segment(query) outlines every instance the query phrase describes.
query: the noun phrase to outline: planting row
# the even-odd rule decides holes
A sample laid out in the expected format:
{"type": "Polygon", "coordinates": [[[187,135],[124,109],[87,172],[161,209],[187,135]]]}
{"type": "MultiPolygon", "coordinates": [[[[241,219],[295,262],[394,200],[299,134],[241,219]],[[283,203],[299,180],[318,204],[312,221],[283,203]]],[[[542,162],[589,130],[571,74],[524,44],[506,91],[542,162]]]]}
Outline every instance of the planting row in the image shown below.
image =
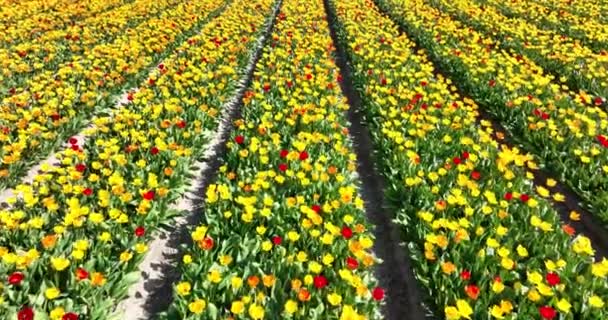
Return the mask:
{"type": "Polygon", "coordinates": [[[18,21],[23,18],[27,16],[32,16],[40,13],[44,13],[45,11],[54,9],[57,6],[63,2],[59,0],[41,1],[25,1],[17,3],[13,1],[9,0],[2,0],[0,3],[0,21],[4,22],[9,21],[18,21]]]}
{"type": "Polygon", "coordinates": [[[608,4],[603,1],[593,0],[589,1],[585,0],[533,0],[536,2],[556,11],[562,12],[567,12],[592,21],[598,21],[604,23],[608,22],[608,19],[604,13],[608,8],[608,4]]]}
{"type": "MultiPolygon", "coordinates": [[[[436,70],[423,51],[417,51],[414,44],[386,17],[382,16],[371,0],[350,1],[332,1],[337,14],[342,45],[346,47],[355,76],[355,86],[363,98],[366,118],[371,130],[381,170],[388,182],[387,197],[397,212],[395,220],[401,227],[411,253],[417,276],[437,314],[446,319],[602,319],[607,317],[605,303],[608,296],[608,261],[594,262],[589,239],[572,234],[571,228],[560,223],[558,215],[544,198],[548,194],[544,186],[534,186],[526,169],[535,165],[531,156],[493,141],[491,126],[483,121],[477,125],[478,107],[474,102],[459,96],[453,83],[439,74],[433,75],[436,70]]],[[[405,14],[396,1],[391,1],[395,15],[405,14]]],[[[432,24],[416,24],[423,29],[432,24]]],[[[550,187],[555,181],[546,181],[550,187]]]]}
{"type": "Polygon", "coordinates": [[[138,0],[84,20],[66,28],[43,33],[31,41],[25,41],[13,47],[0,48],[0,58],[3,64],[3,77],[4,75],[2,98],[19,93],[29,88],[22,87],[28,80],[41,73],[48,72],[49,76],[54,75],[65,63],[76,62],[87,59],[91,52],[95,52],[95,46],[106,45],[122,34],[126,29],[136,27],[140,24],[157,16],[179,3],[178,1],[162,1],[138,0]]]}
{"type": "Polygon", "coordinates": [[[356,161],[349,139],[345,112],[349,108],[339,89],[340,74],[331,56],[334,50],[321,0],[309,1],[305,7],[295,0],[284,0],[275,25],[275,29],[257,68],[251,88],[245,96],[242,117],[238,119],[217,179],[206,191],[206,202],[201,224],[192,230],[193,245],[186,250],[181,270],[182,277],[175,287],[175,301],[166,319],[379,319],[379,300],[383,299],[384,291],[376,286],[372,270],[376,260],[371,252],[373,238],[366,222],[362,199],[357,190],[356,161]]]}
{"type": "MultiPolygon", "coordinates": [[[[114,105],[113,97],[128,87],[136,85],[147,72],[147,68],[167,54],[178,44],[194,32],[212,16],[218,13],[224,5],[224,0],[183,1],[176,6],[161,12],[159,16],[147,20],[136,28],[127,30],[112,42],[99,45],[85,51],[80,55],[72,57],[72,61],[63,63],[54,70],[47,70],[28,80],[24,87],[5,99],[0,109],[0,141],[2,141],[0,175],[0,188],[16,184],[27,168],[81,129],[94,114],[114,105]]],[[[154,86],[156,77],[148,79],[148,85],[154,86]]],[[[175,0],[167,0],[169,4],[175,0]]]]}
{"type": "Polygon", "coordinates": [[[127,0],[87,1],[89,2],[75,1],[51,0],[53,1],[30,1],[23,3],[18,3],[4,4],[0,6],[0,47],[8,47],[18,43],[36,38],[42,32],[64,28],[70,25],[77,20],[94,15],[117,6],[125,2],[127,0]]]}
{"type": "MultiPolygon", "coordinates": [[[[188,182],[186,177],[193,163],[200,157],[218,124],[220,108],[233,93],[250,55],[254,50],[264,21],[271,13],[271,1],[238,2],[229,5],[223,14],[209,22],[201,31],[180,46],[154,70],[126,105],[111,116],[94,119],[95,127],[85,145],[79,145],[77,140],[69,141],[73,146],[57,154],[61,166],[43,168],[44,172],[36,176],[32,185],[17,185],[17,196],[9,200],[11,208],[0,211],[0,276],[3,280],[1,319],[30,319],[35,317],[58,319],[109,319],[116,301],[125,296],[126,291],[138,274],[135,270],[146,251],[150,234],[175,214],[169,206],[182,197],[188,182]]],[[[212,7],[211,2],[186,5],[212,7]]],[[[165,25],[159,22],[159,29],[165,29],[165,25]]],[[[201,14],[210,10],[199,8],[201,14]]]]}
{"type": "MultiPolygon", "coordinates": [[[[594,98],[583,92],[573,95],[561,89],[559,85],[552,83],[553,77],[544,74],[543,69],[524,56],[498,49],[492,39],[479,32],[467,27],[421,0],[387,0],[381,2],[391,14],[430,54],[443,70],[456,80],[459,86],[499,120],[528,151],[537,155],[543,165],[553,172],[579,193],[593,213],[605,222],[608,222],[608,180],[605,175],[608,171],[608,117],[601,107],[597,106],[594,98]]],[[[555,200],[564,202],[564,195],[552,194],[555,200]]]]}
{"type": "Polygon", "coordinates": [[[588,45],[597,52],[605,51],[608,40],[608,26],[599,21],[581,17],[566,11],[555,11],[541,4],[531,1],[521,1],[503,2],[495,0],[479,0],[481,4],[494,6],[507,16],[522,18],[530,22],[535,23],[538,27],[547,29],[548,28],[560,32],[564,32],[564,36],[579,39],[586,45],[588,45]]]}
{"type": "Polygon", "coordinates": [[[489,33],[501,41],[501,45],[526,55],[544,68],[561,76],[563,82],[567,82],[572,88],[581,88],[600,96],[594,101],[600,105],[604,104],[604,100],[608,95],[608,55],[605,51],[601,53],[596,53],[590,48],[581,44],[578,40],[563,36],[560,32],[542,29],[521,18],[509,18],[501,14],[499,10],[491,6],[480,7],[475,0],[460,0],[456,1],[436,0],[428,0],[427,3],[431,3],[441,9],[459,19],[464,23],[476,27],[480,32],[489,33]]]}

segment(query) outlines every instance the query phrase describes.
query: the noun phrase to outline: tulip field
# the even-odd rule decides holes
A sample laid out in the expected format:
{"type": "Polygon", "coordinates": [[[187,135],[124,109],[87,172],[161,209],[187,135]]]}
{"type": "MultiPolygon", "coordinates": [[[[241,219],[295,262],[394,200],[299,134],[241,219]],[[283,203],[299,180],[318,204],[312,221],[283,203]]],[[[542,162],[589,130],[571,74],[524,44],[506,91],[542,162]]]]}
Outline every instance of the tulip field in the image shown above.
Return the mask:
{"type": "Polygon", "coordinates": [[[608,43],[608,6],[603,0],[125,0],[0,0],[0,319],[30,320],[243,319],[394,320],[429,319],[608,320],[608,43]]]}

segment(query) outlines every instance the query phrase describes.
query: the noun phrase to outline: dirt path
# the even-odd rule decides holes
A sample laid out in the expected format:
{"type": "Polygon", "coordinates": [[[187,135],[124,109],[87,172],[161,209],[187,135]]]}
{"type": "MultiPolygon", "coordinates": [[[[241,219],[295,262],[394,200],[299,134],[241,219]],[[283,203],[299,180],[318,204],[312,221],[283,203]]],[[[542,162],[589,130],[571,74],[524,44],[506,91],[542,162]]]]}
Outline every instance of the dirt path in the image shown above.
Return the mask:
{"type": "Polygon", "coordinates": [[[376,274],[382,287],[386,289],[387,297],[383,312],[386,320],[415,320],[430,317],[430,312],[426,312],[420,290],[414,275],[407,248],[402,243],[397,226],[392,223],[392,217],[390,211],[386,209],[386,204],[384,196],[384,180],[376,170],[374,163],[373,148],[369,129],[364,125],[360,110],[363,108],[361,98],[354,88],[351,69],[347,62],[346,53],[340,45],[336,34],[335,15],[330,9],[328,1],[324,0],[325,8],[332,38],[336,51],[336,62],[342,75],[341,88],[349,103],[348,117],[350,124],[349,132],[354,145],[358,163],[357,170],[362,183],[360,190],[365,203],[365,207],[369,221],[375,225],[374,232],[376,239],[374,249],[375,254],[384,261],[377,267],[376,274]]]}

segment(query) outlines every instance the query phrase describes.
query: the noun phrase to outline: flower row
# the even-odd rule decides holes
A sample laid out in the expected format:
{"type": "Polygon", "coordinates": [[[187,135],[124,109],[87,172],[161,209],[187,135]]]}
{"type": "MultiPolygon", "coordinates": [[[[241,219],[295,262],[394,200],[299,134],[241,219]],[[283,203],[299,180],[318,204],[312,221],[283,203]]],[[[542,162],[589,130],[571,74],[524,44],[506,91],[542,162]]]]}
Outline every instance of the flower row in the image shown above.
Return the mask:
{"type": "MultiPolygon", "coordinates": [[[[526,150],[538,156],[544,166],[551,170],[581,195],[594,213],[604,221],[608,223],[608,180],[606,176],[608,172],[608,115],[596,103],[596,99],[582,91],[577,94],[569,93],[552,82],[553,78],[545,74],[543,69],[525,57],[512,52],[496,49],[496,43],[491,38],[464,25],[421,0],[387,0],[395,18],[405,26],[408,33],[417,39],[429,52],[446,72],[456,79],[460,87],[497,118],[511,133],[513,138],[524,146],[526,150]]],[[[564,196],[556,193],[552,196],[558,201],[564,201],[564,196]]]]}
{"type": "Polygon", "coordinates": [[[569,227],[560,223],[558,216],[544,197],[544,186],[535,186],[527,174],[527,166],[534,166],[531,156],[505,146],[492,139],[490,124],[477,122],[478,108],[473,101],[459,97],[454,84],[440,75],[434,75],[435,68],[422,51],[415,51],[414,45],[389,18],[381,15],[371,0],[333,1],[341,31],[342,43],[346,45],[357,84],[364,101],[366,119],[370,127],[381,170],[388,182],[387,198],[397,209],[395,221],[402,226],[411,252],[417,275],[437,313],[448,319],[576,319],[601,319],[608,315],[606,310],[608,261],[593,263],[593,250],[587,237],[572,235],[569,227]]]}
{"type": "Polygon", "coordinates": [[[86,3],[79,1],[52,0],[50,1],[29,1],[17,3],[4,4],[0,5],[0,47],[9,47],[24,41],[35,39],[40,33],[64,28],[68,26],[76,20],[85,18],[115,7],[121,4],[128,0],[87,1],[86,3]]]}
{"type": "Polygon", "coordinates": [[[33,1],[25,1],[17,3],[9,0],[2,0],[0,3],[0,22],[18,21],[30,16],[34,16],[55,8],[62,4],[62,0],[53,0],[45,1],[41,0],[33,1]]]}
{"type": "Polygon", "coordinates": [[[1,318],[30,320],[36,315],[49,316],[53,319],[73,319],[77,315],[89,319],[107,319],[117,300],[125,296],[128,288],[138,274],[135,270],[146,251],[150,234],[176,214],[169,207],[183,195],[191,165],[200,158],[218,125],[220,108],[234,92],[248,57],[253,50],[263,20],[271,11],[267,2],[233,2],[220,17],[213,19],[196,35],[186,41],[153,70],[148,80],[131,97],[126,105],[111,116],[98,118],[94,122],[96,126],[84,146],[71,139],[72,147],[57,154],[60,166],[43,168],[44,172],[36,176],[32,185],[17,185],[18,196],[10,200],[12,208],[0,211],[0,276],[3,280],[1,318]]]}
{"type": "MultiPolygon", "coordinates": [[[[181,41],[191,34],[222,8],[224,0],[206,0],[182,2],[137,26],[129,30],[110,43],[101,44],[85,50],[82,54],[72,57],[72,62],[64,62],[54,70],[48,70],[36,75],[27,81],[24,89],[5,99],[0,109],[0,141],[2,141],[0,175],[0,186],[5,187],[16,183],[29,165],[47,154],[74,134],[89,120],[93,114],[114,105],[113,97],[127,86],[135,85],[146,73],[148,68],[168,53],[181,41]]],[[[148,85],[154,86],[157,78],[148,78],[148,85]]],[[[159,3],[173,3],[175,0],[166,0],[159,3]]]]}
{"type": "Polygon", "coordinates": [[[181,281],[176,284],[174,303],[166,319],[379,319],[379,300],[383,299],[384,291],[376,286],[372,269],[376,261],[371,252],[373,238],[366,223],[363,201],[358,192],[355,157],[349,139],[345,112],[348,108],[339,86],[340,73],[331,56],[334,50],[321,0],[309,1],[305,7],[295,0],[284,0],[276,21],[272,35],[255,72],[253,83],[244,98],[241,118],[235,121],[236,128],[227,147],[218,178],[208,187],[202,224],[192,230],[193,244],[183,258],[181,281]]]}
{"type": "Polygon", "coordinates": [[[581,44],[578,40],[564,36],[558,31],[543,29],[536,26],[522,18],[508,18],[493,6],[481,6],[475,3],[475,0],[460,0],[456,1],[440,0],[430,0],[426,2],[431,3],[461,20],[466,24],[471,25],[486,33],[490,33],[500,41],[501,45],[526,55],[544,68],[561,76],[561,81],[566,82],[573,88],[580,88],[598,95],[598,105],[603,105],[608,94],[608,52],[595,53],[591,48],[581,44]]]}
{"type": "Polygon", "coordinates": [[[598,52],[605,51],[608,40],[608,26],[598,21],[581,17],[563,10],[557,11],[551,9],[539,3],[531,1],[503,2],[495,0],[480,0],[481,4],[493,6],[497,8],[505,15],[514,17],[523,18],[533,23],[542,28],[549,28],[553,30],[566,33],[563,35],[578,39],[598,52]]]}
{"type": "MultiPolygon", "coordinates": [[[[26,89],[22,87],[28,79],[46,71],[53,73],[68,63],[84,59],[93,51],[96,45],[106,45],[116,39],[128,28],[135,28],[140,24],[158,15],[178,3],[178,1],[163,1],[137,0],[91,17],[62,28],[40,33],[36,38],[30,41],[24,41],[16,45],[0,49],[0,58],[4,66],[2,74],[4,91],[1,98],[20,93],[26,89]]],[[[25,29],[20,33],[28,33],[25,29]]]]}
{"type": "Polygon", "coordinates": [[[584,0],[534,0],[537,2],[547,7],[557,11],[564,11],[583,18],[604,23],[608,22],[608,19],[604,13],[608,10],[608,4],[603,1],[591,0],[592,1],[584,0]]]}

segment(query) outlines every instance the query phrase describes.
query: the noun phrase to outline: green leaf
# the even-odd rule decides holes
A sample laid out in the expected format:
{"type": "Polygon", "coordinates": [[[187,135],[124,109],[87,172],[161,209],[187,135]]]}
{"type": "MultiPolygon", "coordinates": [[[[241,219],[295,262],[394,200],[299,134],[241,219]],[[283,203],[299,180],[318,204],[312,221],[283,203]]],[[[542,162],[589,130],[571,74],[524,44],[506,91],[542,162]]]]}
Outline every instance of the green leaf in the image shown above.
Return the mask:
{"type": "Polygon", "coordinates": [[[138,271],[133,271],[124,276],[122,282],[127,286],[129,286],[137,282],[140,278],[140,272],[138,271]]]}
{"type": "Polygon", "coordinates": [[[218,310],[216,306],[212,303],[208,303],[208,307],[207,305],[209,316],[213,319],[217,319],[218,314],[218,310]]]}
{"type": "Polygon", "coordinates": [[[46,312],[42,311],[43,310],[34,309],[34,320],[48,320],[49,318],[46,312]]]}

